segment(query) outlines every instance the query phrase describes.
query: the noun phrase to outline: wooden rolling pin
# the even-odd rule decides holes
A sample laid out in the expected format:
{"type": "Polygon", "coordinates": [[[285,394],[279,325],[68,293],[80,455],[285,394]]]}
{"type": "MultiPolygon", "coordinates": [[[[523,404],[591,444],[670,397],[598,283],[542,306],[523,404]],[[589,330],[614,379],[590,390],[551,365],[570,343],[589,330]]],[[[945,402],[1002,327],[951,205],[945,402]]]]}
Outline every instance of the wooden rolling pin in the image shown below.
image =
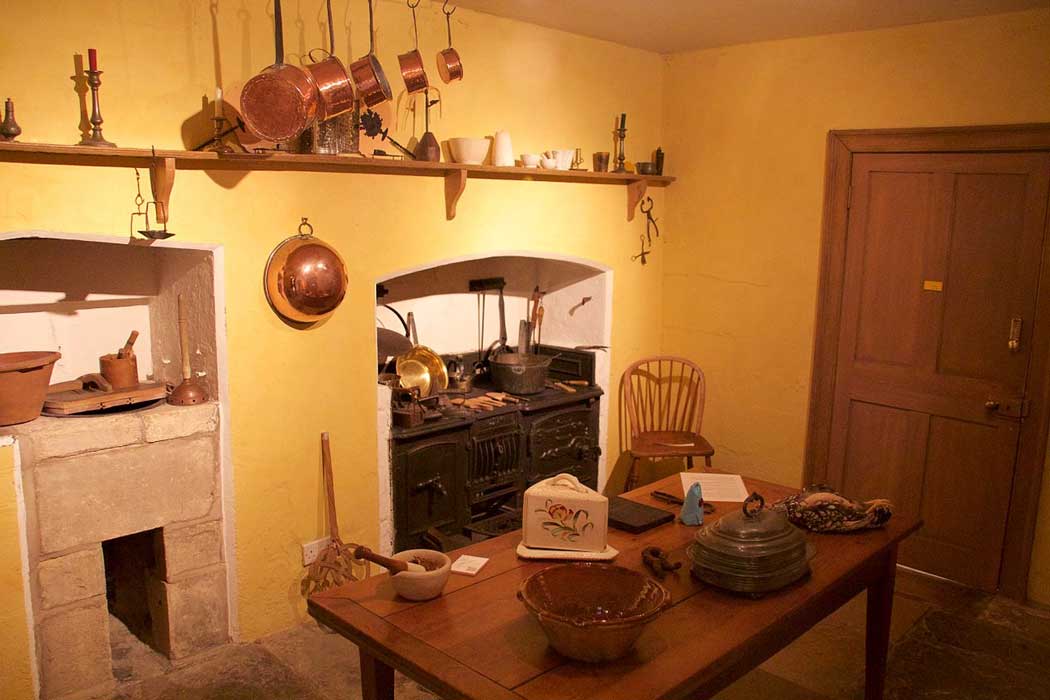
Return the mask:
{"type": "Polygon", "coordinates": [[[422,565],[392,558],[381,555],[374,552],[364,545],[358,545],[353,552],[353,556],[358,559],[364,559],[373,562],[390,570],[393,575],[404,571],[419,572],[424,572],[427,570],[422,565]]]}

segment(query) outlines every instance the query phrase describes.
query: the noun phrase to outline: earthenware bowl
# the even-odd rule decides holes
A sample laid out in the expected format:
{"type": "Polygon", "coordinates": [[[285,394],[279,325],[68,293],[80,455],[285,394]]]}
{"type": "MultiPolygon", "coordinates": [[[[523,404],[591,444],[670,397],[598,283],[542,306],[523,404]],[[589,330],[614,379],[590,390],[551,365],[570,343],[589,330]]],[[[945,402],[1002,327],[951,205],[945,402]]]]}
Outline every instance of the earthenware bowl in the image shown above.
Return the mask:
{"type": "Polygon", "coordinates": [[[636,162],[635,167],[636,173],[647,175],[656,175],[656,165],[652,162],[636,162]]]}
{"type": "Polygon", "coordinates": [[[616,565],[585,563],[573,563],[553,566],[529,576],[520,586],[518,596],[532,615],[538,620],[552,647],[566,657],[587,662],[605,662],[621,658],[630,651],[646,624],[671,605],[671,594],[659,583],[638,572],[616,565]]]}
{"type": "Polygon", "coordinates": [[[468,164],[482,164],[487,156],[489,150],[490,140],[485,138],[479,138],[457,137],[448,140],[450,154],[452,158],[456,163],[468,164]]]}
{"type": "Polygon", "coordinates": [[[401,560],[422,562],[425,567],[437,566],[434,569],[422,572],[415,572],[407,571],[392,575],[391,580],[395,591],[404,598],[415,601],[427,600],[438,597],[441,593],[449,577],[451,564],[451,560],[445,554],[433,550],[421,549],[411,549],[394,554],[392,558],[401,560]]]}

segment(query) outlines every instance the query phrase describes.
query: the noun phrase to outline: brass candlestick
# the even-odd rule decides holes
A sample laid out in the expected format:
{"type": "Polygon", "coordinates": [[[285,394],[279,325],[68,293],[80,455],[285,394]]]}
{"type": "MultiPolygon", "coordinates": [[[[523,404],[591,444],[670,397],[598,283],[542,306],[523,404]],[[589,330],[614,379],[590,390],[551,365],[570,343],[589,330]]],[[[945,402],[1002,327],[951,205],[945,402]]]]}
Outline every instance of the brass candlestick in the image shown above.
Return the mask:
{"type": "Polygon", "coordinates": [[[625,165],[625,144],[626,128],[620,128],[613,130],[617,136],[618,147],[617,159],[616,157],[617,164],[613,172],[619,173],[623,173],[627,172],[625,165]]]}
{"type": "Polygon", "coordinates": [[[89,120],[92,125],[91,134],[82,138],[79,145],[101,147],[115,147],[115,144],[104,139],[101,126],[104,120],[101,115],[98,96],[98,90],[101,84],[101,77],[102,71],[89,69],[86,71],[88,84],[91,89],[92,97],[92,114],[89,120]]]}
{"type": "Polygon", "coordinates": [[[205,150],[218,153],[231,153],[235,150],[225,142],[225,136],[231,131],[224,128],[226,121],[225,116],[216,116],[211,119],[214,123],[214,135],[211,142],[207,146],[205,150]]]}

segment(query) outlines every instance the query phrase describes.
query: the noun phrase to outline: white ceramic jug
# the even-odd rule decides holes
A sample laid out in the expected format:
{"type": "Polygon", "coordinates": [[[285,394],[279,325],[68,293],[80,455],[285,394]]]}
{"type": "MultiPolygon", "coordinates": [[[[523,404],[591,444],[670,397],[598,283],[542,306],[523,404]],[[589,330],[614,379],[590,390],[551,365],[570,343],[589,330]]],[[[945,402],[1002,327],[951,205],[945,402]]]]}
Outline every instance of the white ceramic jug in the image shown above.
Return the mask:
{"type": "Polygon", "coordinates": [[[510,135],[506,130],[497,130],[494,135],[492,157],[492,164],[496,166],[514,166],[515,162],[510,135]]]}

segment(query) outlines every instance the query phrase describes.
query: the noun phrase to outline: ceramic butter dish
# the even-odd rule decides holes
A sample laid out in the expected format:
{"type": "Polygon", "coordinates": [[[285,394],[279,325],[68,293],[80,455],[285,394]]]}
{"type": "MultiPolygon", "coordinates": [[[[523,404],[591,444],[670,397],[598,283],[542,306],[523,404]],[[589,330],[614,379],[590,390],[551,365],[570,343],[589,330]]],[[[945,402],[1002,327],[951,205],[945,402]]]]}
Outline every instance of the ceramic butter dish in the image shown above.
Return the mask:
{"type": "Polygon", "coordinates": [[[606,550],[608,522],[608,498],[582,484],[577,478],[569,474],[560,474],[535,484],[524,492],[523,523],[523,544],[529,548],[600,552],[606,550]]]}

